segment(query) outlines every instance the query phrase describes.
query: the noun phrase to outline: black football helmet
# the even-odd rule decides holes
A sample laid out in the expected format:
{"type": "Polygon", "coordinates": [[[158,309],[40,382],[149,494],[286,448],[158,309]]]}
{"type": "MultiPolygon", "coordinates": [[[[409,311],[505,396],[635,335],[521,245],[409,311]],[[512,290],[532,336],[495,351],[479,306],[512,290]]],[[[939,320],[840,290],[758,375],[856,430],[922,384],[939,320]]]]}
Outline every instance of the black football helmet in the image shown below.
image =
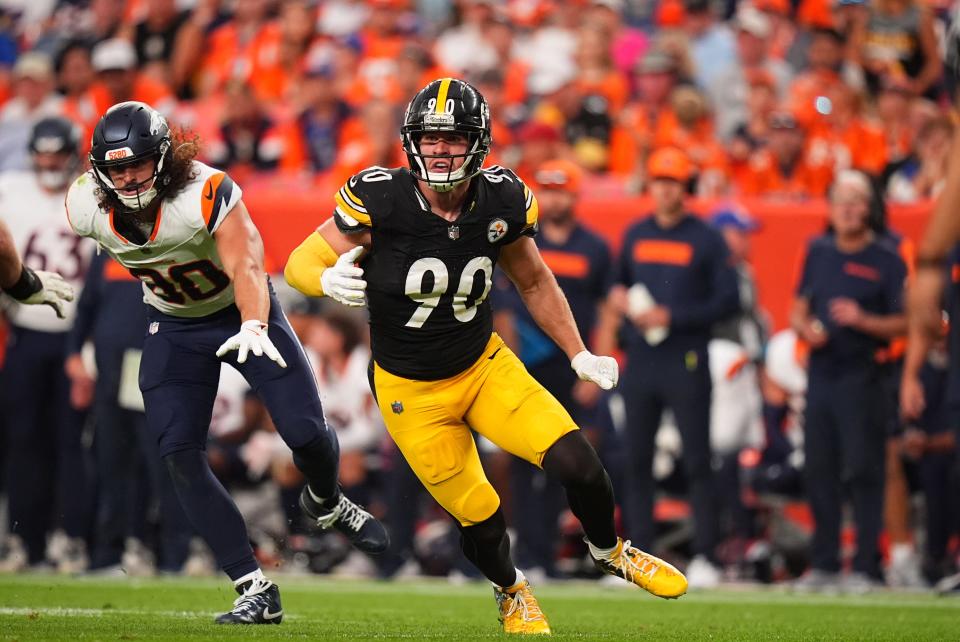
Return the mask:
{"type": "Polygon", "coordinates": [[[52,190],[63,189],[78,172],[80,163],[79,152],[80,130],[74,123],[62,117],[48,117],[37,122],[31,131],[28,145],[38,180],[43,187],[52,190]],[[54,154],[61,155],[60,159],[41,158],[42,154],[54,154]]]}
{"type": "Polygon", "coordinates": [[[96,180],[101,188],[130,210],[138,211],[146,208],[157,196],[162,196],[170,181],[168,162],[171,144],[170,130],[165,118],[150,106],[142,102],[128,101],[111,106],[101,118],[94,129],[90,154],[90,160],[96,180]],[[141,161],[149,157],[156,161],[152,177],[135,186],[139,189],[137,195],[124,195],[118,192],[109,175],[108,168],[121,166],[141,161]]]}
{"type": "Polygon", "coordinates": [[[473,86],[459,79],[445,78],[434,80],[416,94],[407,107],[401,129],[401,138],[411,172],[417,178],[426,182],[436,191],[448,191],[479,173],[492,144],[489,108],[485,99],[473,86]],[[452,168],[445,172],[428,172],[426,162],[429,157],[421,153],[418,142],[425,132],[446,131],[462,134],[468,139],[467,152],[454,158],[465,158],[463,163],[456,171],[452,168]]]}

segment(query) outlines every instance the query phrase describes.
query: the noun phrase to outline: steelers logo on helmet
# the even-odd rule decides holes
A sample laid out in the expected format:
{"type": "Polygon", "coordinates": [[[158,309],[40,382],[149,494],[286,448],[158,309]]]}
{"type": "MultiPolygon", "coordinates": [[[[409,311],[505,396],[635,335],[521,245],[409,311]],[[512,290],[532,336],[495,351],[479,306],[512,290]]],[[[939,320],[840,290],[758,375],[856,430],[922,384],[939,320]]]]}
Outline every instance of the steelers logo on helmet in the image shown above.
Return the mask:
{"type": "Polygon", "coordinates": [[[169,126],[161,114],[145,103],[134,101],[115,104],[105,112],[94,129],[89,156],[95,178],[108,199],[129,210],[139,211],[148,207],[158,196],[162,196],[170,181],[168,169],[171,140],[169,126]],[[139,183],[123,185],[122,190],[117,188],[110,176],[110,170],[140,164],[145,160],[153,160],[154,164],[152,175],[139,183]]]}
{"type": "Polygon", "coordinates": [[[401,129],[401,137],[411,173],[418,179],[425,182],[434,190],[440,192],[450,191],[479,173],[492,144],[489,108],[484,98],[473,86],[459,79],[444,78],[434,80],[416,94],[407,107],[401,129]],[[444,154],[424,155],[420,148],[420,140],[427,132],[449,132],[463,135],[467,140],[467,151],[462,154],[444,154]],[[439,157],[449,162],[445,171],[429,171],[430,161],[439,157]]]}

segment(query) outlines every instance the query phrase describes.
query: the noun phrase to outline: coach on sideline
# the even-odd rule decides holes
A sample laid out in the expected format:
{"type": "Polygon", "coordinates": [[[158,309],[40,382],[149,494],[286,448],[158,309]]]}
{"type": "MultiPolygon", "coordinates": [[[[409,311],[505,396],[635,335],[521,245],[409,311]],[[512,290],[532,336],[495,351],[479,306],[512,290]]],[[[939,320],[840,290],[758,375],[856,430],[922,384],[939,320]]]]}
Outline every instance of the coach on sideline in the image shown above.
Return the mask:
{"type": "Polygon", "coordinates": [[[722,578],[714,560],[719,528],[709,438],[711,395],[712,390],[707,351],[713,325],[739,311],[737,280],[725,242],[718,232],[683,208],[686,189],[694,171],[690,161],[680,149],[664,147],[651,155],[648,165],[654,214],[635,223],[626,231],[619,261],[614,268],[616,283],[611,289],[608,309],[620,314],[605,314],[598,336],[597,349],[609,350],[624,315],[631,321],[625,335],[628,364],[621,384],[627,414],[628,490],[624,505],[630,531],[637,533],[638,545],[652,548],[654,534],[653,507],[655,489],[652,467],[656,436],[665,407],[672,409],[683,443],[684,470],[689,486],[695,526],[694,559],[686,571],[691,588],[715,586],[722,578]]]}
{"type": "Polygon", "coordinates": [[[857,536],[857,550],[852,572],[842,583],[851,592],[866,592],[879,579],[878,540],[883,516],[884,449],[886,437],[882,377],[874,355],[893,338],[907,331],[903,305],[906,265],[893,248],[877,239],[869,224],[871,181],[859,171],[840,172],[830,192],[829,230],[809,243],[790,319],[793,328],[810,347],[805,422],[805,468],[808,494],[815,521],[810,572],[795,584],[799,590],[835,589],[838,581],[843,488],[846,484],[852,497],[857,536]]]}

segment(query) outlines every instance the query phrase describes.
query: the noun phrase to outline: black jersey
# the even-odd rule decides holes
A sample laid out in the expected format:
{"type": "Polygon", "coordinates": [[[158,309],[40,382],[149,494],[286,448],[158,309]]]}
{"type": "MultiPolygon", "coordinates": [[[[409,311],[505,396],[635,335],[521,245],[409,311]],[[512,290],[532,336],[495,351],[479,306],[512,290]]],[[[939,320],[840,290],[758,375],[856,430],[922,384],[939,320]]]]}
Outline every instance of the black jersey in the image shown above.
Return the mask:
{"type": "Polygon", "coordinates": [[[487,298],[500,249],[523,235],[535,234],[538,208],[534,195],[511,170],[498,167],[485,169],[473,179],[460,216],[452,223],[433,213],[409,170],[372,167],[350,178],[336,195],[335,221],[342,232],[348,234],[370,229],[372,233],[371,252],[362,260],[370,318],[372,351],[377,364],[394,375],[416,380],[435,380],[451,377],[465,370],[479,358],[492,333],[492,316],[487,298]]]}

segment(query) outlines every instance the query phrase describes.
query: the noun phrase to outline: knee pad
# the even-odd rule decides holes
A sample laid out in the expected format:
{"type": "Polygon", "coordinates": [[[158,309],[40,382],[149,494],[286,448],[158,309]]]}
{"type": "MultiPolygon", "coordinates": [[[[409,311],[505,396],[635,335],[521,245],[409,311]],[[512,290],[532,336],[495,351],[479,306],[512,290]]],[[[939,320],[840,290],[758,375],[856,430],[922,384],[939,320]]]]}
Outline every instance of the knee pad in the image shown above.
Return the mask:
{"type": "Polygon", "coordinates": [[[596,452],[579,430],[568,433],[559,439],[547,452],[544,457],[543,466],[544,471],[567,488],[589,488],[609,484],[609,479],[603,466],[596,452]]]}
{"type": "Polygon", "coordinates": [[[339,445],[335,434],[332,429],[327,429],[306,444],[292,449],[294,463],[308,480],[322,479],[330,476],[332,471],[335,479],[339,460],[339,445]]]}
{"type": "Polygon", "coordinates": [[[167,454],[162,457],[175,489],[186,488],[202,481],[205,477],[209,468],[205,452],[199,449],[186,449],[167,454]]]}
{"type": "Polygon", "coordinates": [[[502,519],[502,513],[499,509],[500,503],[499,497],[490,483],[485,481],[475,486],[466,492],[460,501],[456,517],[462,526],[473,528],[491,519],[491,517],[500,514],[502,519]]]}

